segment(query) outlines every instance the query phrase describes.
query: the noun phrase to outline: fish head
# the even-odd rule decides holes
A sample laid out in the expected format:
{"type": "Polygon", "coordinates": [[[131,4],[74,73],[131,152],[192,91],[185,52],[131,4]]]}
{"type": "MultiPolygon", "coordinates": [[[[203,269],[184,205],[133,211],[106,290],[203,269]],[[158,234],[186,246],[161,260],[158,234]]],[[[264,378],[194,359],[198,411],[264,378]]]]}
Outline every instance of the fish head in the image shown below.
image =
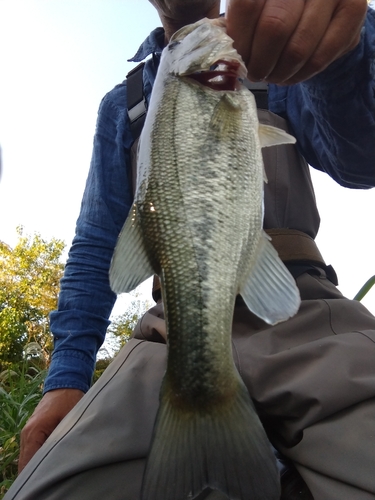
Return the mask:
{"type": "Polygon", "coordinates": [[[168,61],[167,66],[169,74],[179,77],[189,77],[201,84],[216,90],[237,90],[241,85],[239,79],[246,79],[247,72],[244,62],[233,46],[233,39],[226,34],[225,18],[215,19],[205,19],[193,24],[183,27],[172,36],[163,56],[168,61]]]}

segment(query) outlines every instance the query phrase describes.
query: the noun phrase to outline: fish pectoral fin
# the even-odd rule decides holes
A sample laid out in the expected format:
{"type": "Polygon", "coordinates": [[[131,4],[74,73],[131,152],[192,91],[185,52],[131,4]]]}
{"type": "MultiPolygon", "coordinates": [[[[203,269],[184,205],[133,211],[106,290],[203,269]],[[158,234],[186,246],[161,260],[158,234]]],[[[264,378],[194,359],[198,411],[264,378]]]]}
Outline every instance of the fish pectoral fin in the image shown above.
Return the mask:
{"type": "Polygon", "coordinates": [[[293,136],[282,130],[276,127],[271,126],[262,124],[259,124],[259,135],[260,143],[262,148],[267,147],[283,144],[293,144],[297,141],[293,136]]]}
{"type": "Polygon", "coordinates": [[[194,498],[207,488],[220,491],[230,499],[253,500],[276,500],[280,498],[279,474],[274,456],[266,434],[252,403],[246,388],[238,375],[238,389],[229,400],[225,400],[201,411],[197,408],[182,404],[175,404],[166,397],[165,382],[162,387],[160,405],[155,425],[152,445],[148,457],[142,487],[141,500],[178,500],[194,498]]]}
{"type": "Polygon", "coordinates": [[[155,273],[150,263],[144,246],[143,239],[138,222],[134,216],[135,211],[133,206],[120,234],[115,249],[112,259],[109,274],[110,285],[113,291],[118,294],[131,291],[155,273]]]}
{"type": "Polygon", "coordinates": [[[268,235],[265,232],[260,239],[256,255],[256,259],[246,281],[239,291],[243,298],[248,308],[255,314],[269,324],[274,324],[286,320],[296,314],[300,305],[300,294],[294,279],[284,264],[279,257],[277,252],[271,243],[268,235]]]}
{"type": "Polygon", "coordinates": [[[228,94],[224,94],[218,102],[215,107],[211,118],[209,127],[213,130],[220,136],[227,134],[231,127],[235,126],[234,124],[235,120],[240,120],[241,116],[240,112],[241,110],[240,105],[237,99],[228,94]]]}

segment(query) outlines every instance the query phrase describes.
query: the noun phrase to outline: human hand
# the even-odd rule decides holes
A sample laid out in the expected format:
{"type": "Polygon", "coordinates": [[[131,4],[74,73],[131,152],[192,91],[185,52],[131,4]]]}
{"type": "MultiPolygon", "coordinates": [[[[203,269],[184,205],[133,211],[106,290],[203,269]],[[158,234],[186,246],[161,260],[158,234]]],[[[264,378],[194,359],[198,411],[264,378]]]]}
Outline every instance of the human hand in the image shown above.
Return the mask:
{"type": "Polygon", "coordinates": [[[248,69],[248,78],[253,81],[265,80],[270,83],[285,84],[294,84],[310,78],[323,70],[335,60],[356,47],[360,39],[360,35],[367,9],[367,0],[227,0],[226,18],[227,22],[227,32],[235,41],[234,45],[243,58],[248,69]]]}
{"type": "Polygon", "coordinates": [[[61,421],[84,395],[82,391],[75,389],[56,389],[45,394],[32,415],[21,432],[21,446],[18,467],[18,472],[20,473],[33,456],[44,443],[53,431],[61,421]]]}

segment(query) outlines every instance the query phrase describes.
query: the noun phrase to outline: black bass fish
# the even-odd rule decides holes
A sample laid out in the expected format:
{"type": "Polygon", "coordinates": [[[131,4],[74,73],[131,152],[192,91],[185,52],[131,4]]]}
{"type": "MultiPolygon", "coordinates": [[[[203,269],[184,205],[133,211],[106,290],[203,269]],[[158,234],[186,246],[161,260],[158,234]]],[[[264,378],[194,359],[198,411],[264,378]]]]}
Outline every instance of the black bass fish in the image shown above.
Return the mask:
{"type": "Polygon", "coordinates": [[[250,310],[270,324],[285,320],[297,312],[300,301],[295,282],[281,261],[262,228],[264,169],[260,147],[296,141],[283,131],[259,124],[254,97],[239,81],[246,76],[246,68],[225,31],[225,21],[206,19],[177,31],[163,52],[139,146],[137,189],[133,206],[118,240],[111,267],[110,278],[112,289],[118,293],[130,291],[154,273],[161,278],[168,339],[168,361],[160,397],[160,405],[142,487],[142,500],[185,500],[194,498],[207,487],[218,490],[235,500],[275,500],[279,498],[279,476],[274,456],[265,432],[233,361],[231,345],[231,327],[236,296],[240,293],[250,310]]]}

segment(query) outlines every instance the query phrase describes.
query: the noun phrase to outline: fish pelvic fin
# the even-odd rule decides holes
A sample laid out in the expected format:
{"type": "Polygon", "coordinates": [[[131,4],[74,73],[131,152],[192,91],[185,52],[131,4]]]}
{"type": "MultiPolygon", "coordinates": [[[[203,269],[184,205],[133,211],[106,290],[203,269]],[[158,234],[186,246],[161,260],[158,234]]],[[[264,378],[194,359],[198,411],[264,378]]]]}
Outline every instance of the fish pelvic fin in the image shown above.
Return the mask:
{"type": "Polygon", "coordinates": [[[216,407],[211,412],[187,411],[176,407],[166,398],[166,391],[162,391],[161,403],[155,424],[153,441],[147,462],[143,482],[141,500],[186,500],[193,499],[207,488],[220,491],[232,500],[277,500],[280,496],[279,474],[274,456],[268,439],[243,382],[239,379],[238,392],[232,401],[222,408],[216,407]]]}
{"type": "Polygon", "coordinates": [[[300,295],[295,280],[279,257],[277,252],[270,242],[270,238],[264,231],[258,243],[255,260],[247,279],[239,291],[243,298],[248,308],[255,314],[269,324],[276,324],[293,316],[297,313],[300,305],[300,295]]]}
{"type": "Polygon", "coordinates": [[[145,249],[142,235],[136,215],[136,208],[134,203],[119,236],[112,259],[109,274],[110,286],[115,293],[120,293],[129,292],[135,288],[144,281],[154,274],[154,273],[145,249]]]}
{"type": "Polygon", "coordinates": [[[297,141],[294,137],[283,130],[269,125],[259,124],[259,137],[260,143],[262,148],[267,147],[283,144],[293,144],[297,141]]]}

